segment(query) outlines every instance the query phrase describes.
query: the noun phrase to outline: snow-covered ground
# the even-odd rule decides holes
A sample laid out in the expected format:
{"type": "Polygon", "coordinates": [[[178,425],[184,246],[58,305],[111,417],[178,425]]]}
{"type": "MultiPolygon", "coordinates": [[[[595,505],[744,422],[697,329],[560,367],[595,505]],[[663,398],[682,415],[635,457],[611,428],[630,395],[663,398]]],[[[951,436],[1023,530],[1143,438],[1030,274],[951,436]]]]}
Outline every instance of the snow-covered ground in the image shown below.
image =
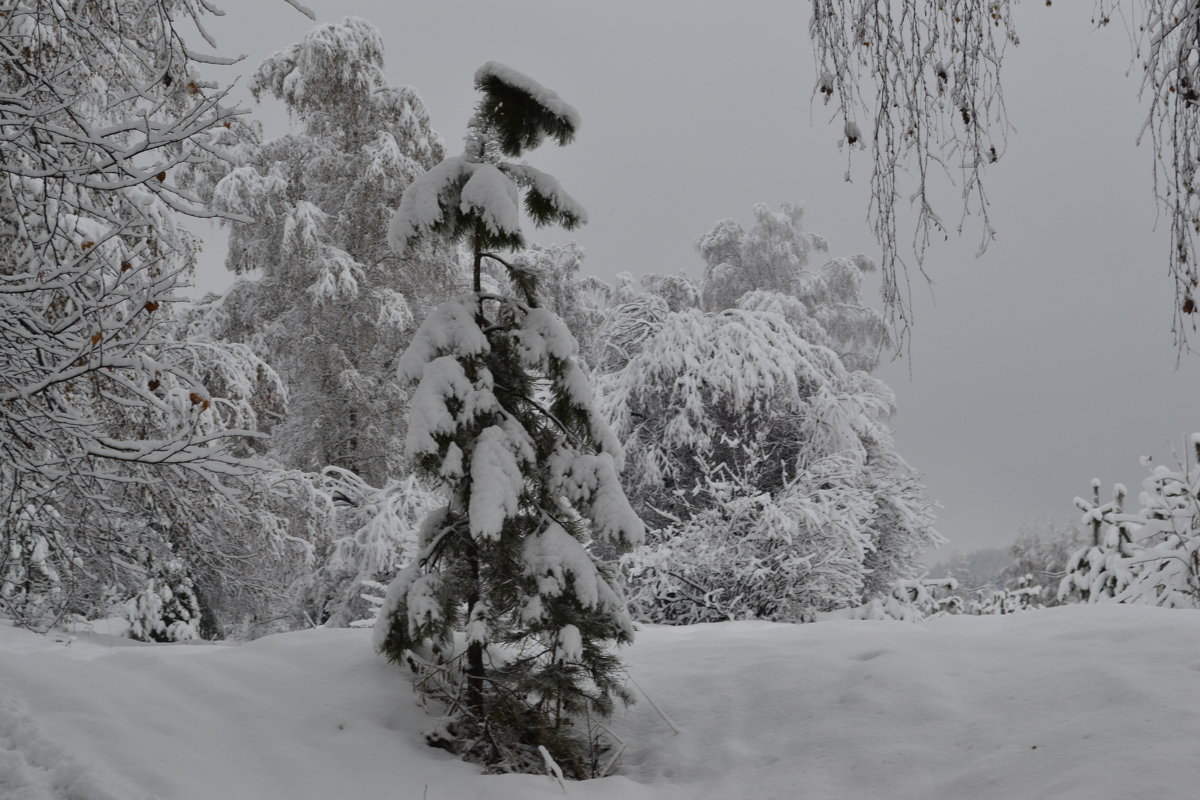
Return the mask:
{"type": "MultiPolygon", "coordinates": [[[[657,798],[890,798],[997,800],[1041,798],[1194,798],[1200,776],[1200,613],[1133,606],[1076,606],[1001,617],[951,617],[920,624],[836,620],[806,625],[739,623],[643,630],[626,656],[633,678],[682,731],[677,735],[644,700],[619,717],[613,727],[628,745],[617,776],[567,785],[567,796],[597,800],[657,798]]],[[[242,645],[143,645],[94,633],[40,636],[0,624],[0,798],[103,800],[282,800],[560,798],[564,790],[544,776],[482,776],[475,767],[422,744],[421,732],[432,721],[418,706],[405,672],[371,653],[366,630],[318,630],[278,635],[242,645]]]]}

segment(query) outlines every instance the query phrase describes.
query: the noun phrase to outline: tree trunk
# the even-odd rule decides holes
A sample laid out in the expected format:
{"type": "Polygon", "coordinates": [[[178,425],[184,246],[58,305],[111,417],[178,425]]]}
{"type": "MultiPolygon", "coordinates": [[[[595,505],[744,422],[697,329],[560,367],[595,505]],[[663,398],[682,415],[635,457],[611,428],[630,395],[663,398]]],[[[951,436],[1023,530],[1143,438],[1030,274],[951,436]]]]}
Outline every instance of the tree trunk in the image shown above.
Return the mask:
{"type": "MultiPolygon", "coordinates": [[[[485,671],[484,666],[484,645],[477,642],[470,642],[466,652],[467,663],[466,673],[467,677],[466,703],[471,712],[480,720],[484,715],[484,702],[483,695],[485,671]]],[[[477,544],[473,541],[468,544],[466,553],[471,574],[472,584],[467,603],[467,614],[468,624],[475,609],[480,601],[480,562],[477,544]]]]}
{"type": "MultiPolygon", "coordinates": [[[[484,649],[482,643],[470,642],[467,649],[467,694],[466,699],[468,708],[481,720],[484,715],[484,649]]],[[[470,571],[472,584],[468,597],[467,619],[469,624],[472,614],[481,598],[480,587],[480,556],[477,542],[468,539],[466,553],[470,571]]],[[[481,276],[483,233],[478,227],[473,236],[473,290],[477,297],[476,320],[480,327],[484,328],[483,299],[479,296],[482,291],[481,276]]]]}
{"type": "Polygon", "coordinates": [[[474,293],[478,294],[482,291],[481,286],[482,243],[482,234],[477,230],[474,235],[473,240],[473,289],[474,293]]]}

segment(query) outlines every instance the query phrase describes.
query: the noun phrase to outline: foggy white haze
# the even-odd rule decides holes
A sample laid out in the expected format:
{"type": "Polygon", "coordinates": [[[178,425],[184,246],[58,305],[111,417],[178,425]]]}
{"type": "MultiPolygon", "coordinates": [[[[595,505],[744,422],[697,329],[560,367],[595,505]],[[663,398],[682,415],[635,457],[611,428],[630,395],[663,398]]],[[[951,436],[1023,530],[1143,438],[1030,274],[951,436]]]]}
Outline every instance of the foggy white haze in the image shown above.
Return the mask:
{"type": "MultiPolygon", "coordinates": [[[[923,474],[931,496],[943,505],[937,526],[953,551],[1007,545],[1022,520],[1077,517],[1071,499],[1088,493],[1091,478],[1138,487],[1144,475],[1139,455],[1170,464],[1197,425],[1194,410],[1200,379],[1195,357],[1177,357],[1170,328],[1174,298],[1167,270],[1166,229],[1157,231],[1149,148],[1134,145],[1144,115],[1126,36],[1118,24],[1097,32],[1090,22],[1091,4],[1021,5],[1016,18],[1022,45],[1008,50],[1003,81],[1012,133],[987,185],[997,237],[977,260],[979,223],[967,218],[963,238],[934,243],[925,262],[933,287],[912,271],[915,324],[908,353],[876,371],[897,393],[896,449],[923,474]]],[[[578,107],[585,123],[572,147],[541,149],[537,162],[557,176],[589,210],[589,223],[577,231],[531,231],[534,242],[580,241],[589,254],[583,270],[609,280],[620,271],[699,274],[702,263],[691,242],[721,217],[748,223],[754,203],[806,202],[808,229],[828,237],[831,255],[880,254],[866,223],[869,156],[856,151],[851,183],[843,181],[848,159],[824,106],[811,100],[814,77],[806,2],[636,2],[573,4],[547,1],[424,3],[313,0],[308,4],[322,23],[362,15],[384,35],[388,76],[418,89],[450,153],[456,153],[476,96],[470,78],[478,65],[492,58],[538,77],[578,107]]],[[[242,0],[210,27],[224,54],[248,54],[239,67],[211,72],[220,82],[253,69],[264,57],[303,36],[314,24],[279,0],[242,0]]],[[[200,228],[208,242],[199,279],[201,290],[226,286],[222,237],[200,228]]],[[[276,134],[286,122],[278,104],[244,102],[276,134]]],[[[954,189],[946,186],[940,210],[949,225],[960,220],[954,189]]]]}

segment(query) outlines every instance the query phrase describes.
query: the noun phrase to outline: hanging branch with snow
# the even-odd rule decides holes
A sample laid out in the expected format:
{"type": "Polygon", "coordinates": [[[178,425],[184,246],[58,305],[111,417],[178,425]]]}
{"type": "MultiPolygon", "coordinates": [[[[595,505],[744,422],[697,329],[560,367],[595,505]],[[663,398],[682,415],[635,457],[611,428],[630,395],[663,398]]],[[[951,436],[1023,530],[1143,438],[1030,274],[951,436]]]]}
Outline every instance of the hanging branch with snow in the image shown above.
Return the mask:
{"type": "MultiPolygon", "coordinates": [[[[890,318],[902,335],[911,323],[910,287],[901,227],[906,199],[914,219],[911,248],[917,270],[923,270],[927,249],[933,240],[962,232],[969,218],[976,217],[981,255],[994,236],[985,181],[990,168],[1004,156],[1010,127],[1001,82],[1002,68],[1010,47],[1020,44],[1014,25],[1015,0],[944,0],[933,4],[916,0],[813,0],[810,34],[814,46],[817,78],[813,93],[833,108],[832,118],[851,162],[855,149],[870,149],[872,164],[868,218],[882,251],[883,290],[890,318]],[[949,198],[962,198],[958,221],[947,218],[938,176],[945,176],[949,198]]],[[[1099,29],[1119,20],[1130,37],[1134,60],[1143,70],[1138,93],[1147,110],[1136,143],[1148,140],[1152,152],[1155,199],[1170,222],[1166,256],[1175,296],[1171,325],[1179,349],[1187,348],[1189,331],[1195,333],[1200,305],[1200,253],[1200,60],[1200,4],[1190,0],[1094,0],[1092,22],[1099,29]]]]}
{"type": "Polygon", "coordinates": [[[809,32],[814,44],[818,78],[814,93],[833,106],[835,123],[847,152],[847,181],[853,150],[870,149],[872,163],[868,217],[882,251],[883,294],[890,319],[902,336],[911,322],[910,292],[899,221],[903,200],[908,197],[916,218],[911,250],[920,270],[930,241],[964,225],[946,221],[936,194],[939,174],[947,177],[963,200],[963,217],[979,216],[979,252],[985,250],[993,237],[984,178],[989,167],[1003,155],[1009,126],[1000,79],[1000,68],[1007,46],[1018,41],[1011,17],[1011,0],[994,3],[959,0],[927,4],[906,0],[896,3],[873,0],[814,0],[809,32]],[[912,186],[904,186],[904,174],[912,175],[912,186]]]}

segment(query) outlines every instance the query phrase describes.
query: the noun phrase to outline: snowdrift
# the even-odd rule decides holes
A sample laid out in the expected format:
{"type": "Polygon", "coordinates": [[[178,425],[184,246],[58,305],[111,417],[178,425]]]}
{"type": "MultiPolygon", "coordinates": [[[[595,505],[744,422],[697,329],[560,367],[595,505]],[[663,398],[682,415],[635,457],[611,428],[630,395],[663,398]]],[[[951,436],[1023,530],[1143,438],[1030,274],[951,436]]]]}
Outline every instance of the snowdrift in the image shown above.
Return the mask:
{"type": "MultiPolygon", "coordinates": [[[[618,776],[567,785],[567,796],[597,800],[657,798],[1070,798],[1191,797],[1200,783],[1200,614],[1134,606],[1075,606],[1000,617],[949,617],[922,624],[834,621],[798,626],[753,622],[642,630],[626,656],[631,675],[679,729],[678,735],[645,700],[616,718],[613,729],[627,744],[618,776]]],[[[277,635],[246,644],[143,645],[94,633],[43,636],[0,626],[0,799],[141,800],[409,798],[424,800],[562,797],[563,789],[544,776],[490,776],[422,743],[421,731],[433,723],[412,694],[406,673],[372,653],[366,630],[317,630],[277,635]]]]}

